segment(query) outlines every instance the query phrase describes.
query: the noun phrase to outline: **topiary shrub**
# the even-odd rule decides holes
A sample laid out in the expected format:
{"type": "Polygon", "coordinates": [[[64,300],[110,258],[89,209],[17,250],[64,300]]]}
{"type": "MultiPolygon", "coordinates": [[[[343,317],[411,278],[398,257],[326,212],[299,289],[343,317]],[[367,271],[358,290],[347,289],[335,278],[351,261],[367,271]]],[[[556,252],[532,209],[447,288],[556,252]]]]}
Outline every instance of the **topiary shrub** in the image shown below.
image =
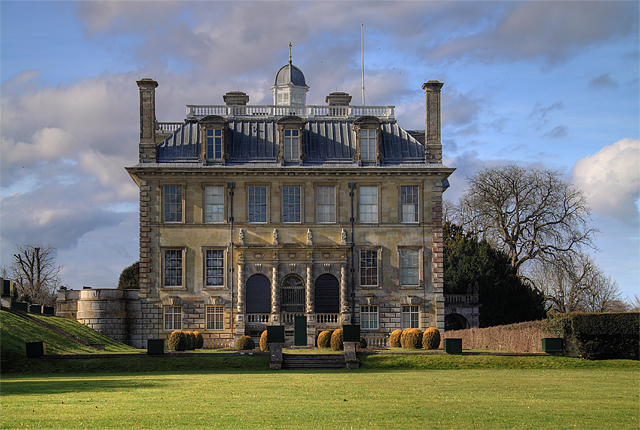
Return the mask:
{"type": "Polygon", "coordinates": [[[196,344],[195,349],[202,349],[204,344],[204,340],[203,336],[200,332],[196,331],[195,330],[194,334],[196,338],[196,344]]]}
{"type": "Polygon", "coordinates": [[[196,337],[194,333],[190,331],[186,332],[185,331],[186,339],[186,350],[195,350],[196,346],[196,337]]]}
{"type": "Polygon", "coordinates": [[[247,335],[243,335],[236,341],[236,345],[235,345],[237,350],[253,350],[255,347],[255,343],[253,339],[249,336],[247,335]]]}
{"type": "Polygon", "coordinates": [[[439,347],[441,339],[440,333],[438,329],[433,327],[430,327],[425,330],[422,340],[422,345],[424,349],[436,349],[439,347]]]}
{"type": "Polygon", "coordinates": [[[331,338],[331,342],[330,342],[332,351],[336,351],[342,350],[344,349],[343,338],[343,330],[341,329],[337,329],[332,333],[331,338]]]}
{"type": "Polygon", "coordinates": [[[269,345],[267,342],[267,330],[264,330],[261,335],[260,338],[259,343],[261,352],[262,351],[269,351],[269,345]]]}
{"type": "Polygon", "coordinates": [[[185,351],[187,346],[187,341],[185,333],[181,331],[175,331],[171,333],[168,342],[168,347],[170,351],[185,351]]]}
{"type": "Polygon", "coordinates": [[[418,349],[422,348],[422,339],[423,335],[421,330],[416,328],[410,328],[404,330],[401,336],[401,344],[403,348],[410,349],[418,349]]]}
{"type": "Polygon", "coordinates": [[[330,348],[331,346],[332,331],[325,330],[320,333],[318,337],[317,344],[318,348],[330,348]]]}
{"type": "Polygon", "coordinates": [[[395,348],[400,348],[401,346],[401,336],[403,331],[399,329],[397,329],[392,332],[389,339],[389,343],[390,347],[395,348]]]}
{"type": "Polygon", "coordinates": [[[368,344],[366,339],[362,336],[360,336],[360,340],[358,344],[357,343],[357,348],[363,349],[367,348],[368,344]]]}

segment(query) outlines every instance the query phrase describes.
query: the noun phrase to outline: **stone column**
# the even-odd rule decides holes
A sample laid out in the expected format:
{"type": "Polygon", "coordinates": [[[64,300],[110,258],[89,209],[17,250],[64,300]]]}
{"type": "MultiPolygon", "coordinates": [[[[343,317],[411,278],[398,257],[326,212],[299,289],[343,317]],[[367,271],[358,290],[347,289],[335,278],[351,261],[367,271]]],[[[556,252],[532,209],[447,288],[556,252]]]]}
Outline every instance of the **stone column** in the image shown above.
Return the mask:
{"type": "Polygon", "coordinates": [[[314,313],[314,293],[313,270],[313,265],[309,263],[306,267],[306,313],[314,313]]]}
{"type": "Polygon", "coordinates": [[[276,264],[272,265],[271,285],[271,325],[280,325],[280,310],[278,282],[278,265],[276,264]]]}
{"type": "Polygon", "coordinates": [[[244,313],[245,299],[245,295],[246,289],[244,277],[245,276],[244,271],[244,263],[238,263],[238,283],[237,306],[237,313],[244,313]]]}
{"type": "Polygon", "coordinates": [[[341,264],[340,271],[340,311],[343,315],[348,314],[349,310],[348,295],[347,268],[347,264],[341,264]]]}

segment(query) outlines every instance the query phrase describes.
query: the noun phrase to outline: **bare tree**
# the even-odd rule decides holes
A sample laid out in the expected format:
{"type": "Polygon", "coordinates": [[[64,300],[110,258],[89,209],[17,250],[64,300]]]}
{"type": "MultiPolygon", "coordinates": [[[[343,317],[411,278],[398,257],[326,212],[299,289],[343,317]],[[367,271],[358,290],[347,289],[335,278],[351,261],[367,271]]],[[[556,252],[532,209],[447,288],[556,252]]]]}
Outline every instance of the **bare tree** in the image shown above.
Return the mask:
{"type": "Polygon", "coordinates": [[[578,254],[564,254],[553,260],[537,261],[527,266],[527,277],[534,287],[543,293],[550,307],[559,312],[581,311],[586,312],[604,312],[627,311],[622,301],[617,283],[603,273],[590,256],[578,252],[578,254]]]}
{"type": "Polygon", "coordinates": [[[21,246],[17,244],[11,268],[11,274],[15,283],[19,294],[23,300],[33,303],[52,305],[55,301],[54,295],[56,290],[60,283],[59,274],[63,267],[56,265],[56,248],[50,246],[40,247],[29,245],[21,246]]]}
{"type": "Polygon", "coordinates": [[[558,256],[575,253],[585,246],[593,247],[593,235],[597,230],[589,227],[590,211],[585,198],[581,190],[562,180],[559,173],[549,170],[541,170],[510,165],[504,167],[486,168],[469,179],[469,188],[461,198],[456,212],[457,222],[467,230],[475,232],[496,247],[505,251],[509,256],[511,265],[521,277],[521,267],[527,262],[534,259],[551,261],[558,256]]]}

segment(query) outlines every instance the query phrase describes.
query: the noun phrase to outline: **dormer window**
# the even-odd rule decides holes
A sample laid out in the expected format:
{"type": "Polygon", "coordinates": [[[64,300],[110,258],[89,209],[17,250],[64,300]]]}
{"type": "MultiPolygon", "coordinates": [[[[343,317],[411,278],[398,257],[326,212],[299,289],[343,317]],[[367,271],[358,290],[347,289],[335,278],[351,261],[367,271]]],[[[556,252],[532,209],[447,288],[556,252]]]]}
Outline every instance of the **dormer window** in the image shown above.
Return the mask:
{"type": "Polygon", "coordinates": [[[207,163],[219,164],[224,163],[227,157],[226,138],[228,127],[228,121],[222,117],[213,115],[205,117],[200,120],[200,128],[202,145],[200,155],[201,160],[207,163]]]}
{"type": "Polygon", "coordinates": [[[222,159],[222,129],[206,129],[206,158],[209,160],[218,160],[222,159]]]}
{"type": "Polygon", "coordinates": [[[294,130],[290,129],[285,129],[284,132],[284,157],[285,161],[298,161],[300,158],[300,137],[299,139],[300,131],[297,129],[294,130]]]}
{"type": "Polygon", "coordinates": [[[356,148],[355,161],[367,164],[374,164],[382,161],[381,134],[381,121],[378,117],[365,116],[357,119],[354,123],[353,127],[356,137],[356,148]]]}
{"type": "Polygon", "coordinates": [[[376,130],[361,130],[361,160],[364,161],[372,162],[376,161],[376,130]]]}

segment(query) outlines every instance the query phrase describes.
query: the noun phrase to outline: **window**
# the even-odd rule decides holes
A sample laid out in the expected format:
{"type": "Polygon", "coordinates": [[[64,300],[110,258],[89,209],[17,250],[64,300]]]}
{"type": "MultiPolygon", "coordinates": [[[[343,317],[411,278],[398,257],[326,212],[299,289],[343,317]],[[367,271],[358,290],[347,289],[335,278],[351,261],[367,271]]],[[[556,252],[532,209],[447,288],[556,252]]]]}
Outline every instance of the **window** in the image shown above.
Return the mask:
{"type": "Polygon", "coordinates": [[[406,223],[418,223],[418,186],[401,186],[401,222],[406,223]]]}
{"type": "Polygon", "coordinates": [[[182,330],[182,306],[164,306],[164,330],[182,330]]]}
{"type": "Polygon", "coordinates": [[[164,287],[178,287],[182,286],[182,279],[183,275],[182,271],[183,249],[166,249],[163,251],[164,279],[164,287]]]}
{"type": "Polygon", "coordinates": [[[207,249],[205,252],[205,286],[210,287],[219,287],[224,286],[225,275],[224,268],[224,250],[220,249],[207,249]]]}
{"type": "Polygon", "coordinates": [[[300,160],[299,143],[299,130],[294,130],[288,129],[284,131],[284,160],[300,160]]]}
{"type": "Polygon", "coordinates": [[[301,222],[301,186],[282,186],[282,221],[285,223],[297,223],[301,222]]]}
{"type": "Polygon", "coordinates": [[[419,328],[419,306],[415,305],[402,305],[402,329],[411,328],[419,328]]]}
{"type": "Polygon", "coordinates": [[[317,191],[316,210],[318,223],[335,223],[336,221],[335,187],[331,186],[318,186],[317,191]]]}
{"type": "Polygon", "coordinates": [[[224,306],[206,306],[206,330],[224,330],[224,306]]]}
{"type": "Polygon", "coordinates": [[[182,222],[182,186],[178,185],[166,185],[163,187],[164,193],[164,222],[173,222],[178,223],[182,222]]]}
{"type": "Polygon", "coordinates": [[[378,188],[374,186],[364,186],[360,187],[359,198],[359,220],[363,223],[374,223],[378,222],[378,188]]]}
{"type": "Polygon", "coordinates": [[[267,187],[263,186],[249,186],[249,223],[262,223],[267,222],[267,187]]]}
{"type": "Polygon", "coordinates": [[[378,250],[360,250],[360,285],[366,287],[373,287],[378,286],[378,250]]]}
{"type": "Polygon", "coordinates": [[[361,160],[366,161],[376,161],[376,130],[368,130],[361,130],[361,160]]]}
{"type": "Polygon", "coordinates": [[[205,223],[215,223],[224,221],[224,186],[205,186],[205,223]]]}
{"type": "Polygon", "coordinates": [[[364,305],[360,307],[360,321],[362,329],[378,329],[378,305],[364,305]]]}
{"type": "Polygon", "coordinates": [[[206,155],[207,159],[222,159],[222,129],[206,129],[206,155]]]}
{"type": "Polygon", "coordinates": [[[420,284],[419,255],[419,250],[415,249],[402,249],[400,252],[400,272],[401,270],[400,282],[401,286],[417,286],[420,284]]]}

